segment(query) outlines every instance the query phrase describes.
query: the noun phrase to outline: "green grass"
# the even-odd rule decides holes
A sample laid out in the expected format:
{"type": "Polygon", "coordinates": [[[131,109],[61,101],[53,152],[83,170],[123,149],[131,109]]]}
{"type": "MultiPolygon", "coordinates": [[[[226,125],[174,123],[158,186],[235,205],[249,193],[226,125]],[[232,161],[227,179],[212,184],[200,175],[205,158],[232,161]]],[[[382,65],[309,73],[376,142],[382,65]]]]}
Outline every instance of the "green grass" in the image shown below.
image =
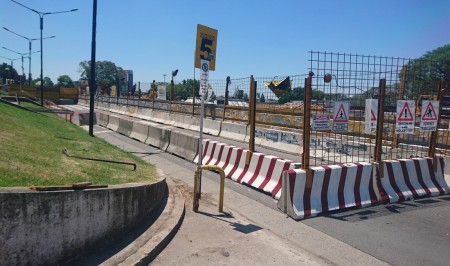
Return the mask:
{"type": "Polygon", "coordinates": [[[155,167],[145,162],[136,156],[121,150],[99,138],[89,136],[86,131],[52,114],[41,115],[23,110],[0,102],[0,187],[26,186],[37,185],[68,185],[78,182],[91,182],[95,184],[117,184],[124,183],[145,182],[154,180],[157,176],[155,167]],[[83,160],[65,156],[61,151],[65,146],[71,155],[110,160],[137,163],[137,170],[132,172],[132,166],[83,160]]]}

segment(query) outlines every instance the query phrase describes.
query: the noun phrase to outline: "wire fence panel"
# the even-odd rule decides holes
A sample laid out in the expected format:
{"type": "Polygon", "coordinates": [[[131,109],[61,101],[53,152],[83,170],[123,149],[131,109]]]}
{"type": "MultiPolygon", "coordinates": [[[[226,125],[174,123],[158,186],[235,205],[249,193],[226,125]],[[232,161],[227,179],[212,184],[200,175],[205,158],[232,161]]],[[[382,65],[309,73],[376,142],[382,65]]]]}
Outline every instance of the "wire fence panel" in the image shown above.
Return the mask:
{"type": "MultiPolygon", "coordinates": [[[[386,79],[385,105],[381,107],[384,113],[382,144],[382,159],[392,159],[427,156],[428,152],[430,133],[419,130],[420,118],[420,104],[423,99],[437,99],[439,82],[442,78],[443,73],[432,67],[436,62],[397,58],[321,52],[310,52],[310,73],[313,77],[312,88],[312,104],[324,107],[314,112],[328,115],[330,121],[337,121],[335,115],[341,115],[338,108],[345,103],[349,103],[348,115],[344,112],[348,121],[348,129],[343,132],[335,132],[332,127],[327,131],[311,130],[312,151],[317,160],[317,164],[321,164],[325,161],[334,163],[367,162],[373,161],[373,153],[375,142],[374,131],[368,133],[365,129],[366,111],[367,99],[377,99],[379,79],[386,79]],[[396,134],[397,108],[397,100],[412,100],[413,106],[409,106],[407,117],[412,121],[413,129],[413,134],[396,134]]],[[[370,119],[376,120],[377,109],[373,115],[370,119]]]]}

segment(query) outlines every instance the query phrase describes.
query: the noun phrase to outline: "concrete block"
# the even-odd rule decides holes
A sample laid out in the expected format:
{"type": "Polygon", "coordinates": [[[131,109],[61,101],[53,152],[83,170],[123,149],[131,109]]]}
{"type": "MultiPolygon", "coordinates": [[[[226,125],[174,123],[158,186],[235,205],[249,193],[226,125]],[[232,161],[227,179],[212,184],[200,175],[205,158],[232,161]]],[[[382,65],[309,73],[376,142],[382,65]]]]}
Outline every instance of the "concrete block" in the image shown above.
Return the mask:
{"type": "Polygon", "coordinates": [[[147,123],[139,121],[133,121],[132,130],[130,134],[130,137],[139,141],[145,143],[148,137],[149,127],[149,126],[147,123]]]}
{"type": "Polygon", "coordinates": [[[109,115],[104,113],[98,113],[99,115],[99,121],[98,119],[99,123],[98,124],[103,127],[107,127],[109,119],[109,115]]]}
{"type": "Polygon", "coordinates": [[[239,124],[238,123],[222,122],[221,125],[221,129],[219,135],[221,137],[225,138],[240,141],[244,143],[247,132],[247,125],[239,124]]]}
{"type": "Polygon", "coordinates": [[[129,120],[131,119],[127,117],[121,117],[119,121],[119,126],[117,130],[117,132],[126,136],[130,136],[132,130],[133,124],[133,120],[129,120]]]}
{"type": "Polygon", "coordinates": [[[186,160],[193,161],[197,153],[199,141],[199,138],[182,132],[176,131],[172,131],[170,135],[170,144],[166,151],[174,154],[186,159],[186,160]]]}
{"type": "Polygon", "coordinates": [[[203,132],[207,134],[215,136],[219,136],[221,129],[222,122],[217,120],[205,119],[203,121],[203,132]]]}
{"type": "Polygon", "coordinates": [[[119,125],[120,117],[114,115],[110,115],[109,118],[107,126],[107,128],[112,129],[110,130],[117,131],[119,127],[119,125]]]}
{"type": "MultiPolygon", "coordinates": [[[[146,122],[144,123],[148,125],[148,136],[145,142],[147,144],[158,148],[162,150],[166,151],[170,143],[171,137],[171,133],[170,129],[163,127],[165,126],[158,125],[151,123],[146,122]]],[[[145,122],[140,122],[143,123],[145,122]]]]}

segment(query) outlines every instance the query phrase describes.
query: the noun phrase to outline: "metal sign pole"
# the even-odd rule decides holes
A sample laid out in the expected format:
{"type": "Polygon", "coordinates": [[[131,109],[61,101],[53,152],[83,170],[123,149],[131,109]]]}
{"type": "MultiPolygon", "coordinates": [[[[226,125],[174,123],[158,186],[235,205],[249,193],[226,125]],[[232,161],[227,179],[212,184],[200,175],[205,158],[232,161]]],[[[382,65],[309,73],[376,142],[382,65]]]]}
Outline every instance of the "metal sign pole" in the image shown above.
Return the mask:
{"type": "Polygon", "coordinates": [[[198,155],[199,153],[198,160],[198,167],[200,172],[199,173],[198,177],[199,179],[197,183],[198,186],[196,190],[197,192],[197,198],[200,199],[201,197],[201,169],[203,157],[203,129],[204,107],[204,101],[207,95],[208,88],[209,72],[209,68],[210,60],[203,60],[202,58],[201,63],[201,67],[200,90],[201,98],[200,127],[200,131],[199,142],[198,155]]]}

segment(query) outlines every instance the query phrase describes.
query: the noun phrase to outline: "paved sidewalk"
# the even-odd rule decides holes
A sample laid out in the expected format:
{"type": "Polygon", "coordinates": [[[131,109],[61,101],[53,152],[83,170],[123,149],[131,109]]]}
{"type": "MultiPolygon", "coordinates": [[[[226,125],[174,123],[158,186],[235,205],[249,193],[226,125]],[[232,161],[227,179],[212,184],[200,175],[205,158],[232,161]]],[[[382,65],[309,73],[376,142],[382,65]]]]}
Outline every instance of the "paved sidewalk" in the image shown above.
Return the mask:
{"type": "Polygon", "coordinates": [[[203,171],[202,186],[202,198],[200,202],[199,213],[192,212],[192,197],[193,177],[195,165],[180,158],[163,152],[154,148],[104,128],[95,126],[95,135],[154,164],[176,183],[176,185],[185,197],[186,207],[186,216],[179,230],[172,241],[156,258],[152,264],[159,265],[211,265],[224,264],[257,265],[329,265],[386,265],[385,263],[369,255],[304,224],[292,220],[276,209],[276,201],[269,196],[232,181],[226,180],[224,203],[224,214],[218,213],[218,205],[219,179],[218,175],[209,171],[203,171]]]}

